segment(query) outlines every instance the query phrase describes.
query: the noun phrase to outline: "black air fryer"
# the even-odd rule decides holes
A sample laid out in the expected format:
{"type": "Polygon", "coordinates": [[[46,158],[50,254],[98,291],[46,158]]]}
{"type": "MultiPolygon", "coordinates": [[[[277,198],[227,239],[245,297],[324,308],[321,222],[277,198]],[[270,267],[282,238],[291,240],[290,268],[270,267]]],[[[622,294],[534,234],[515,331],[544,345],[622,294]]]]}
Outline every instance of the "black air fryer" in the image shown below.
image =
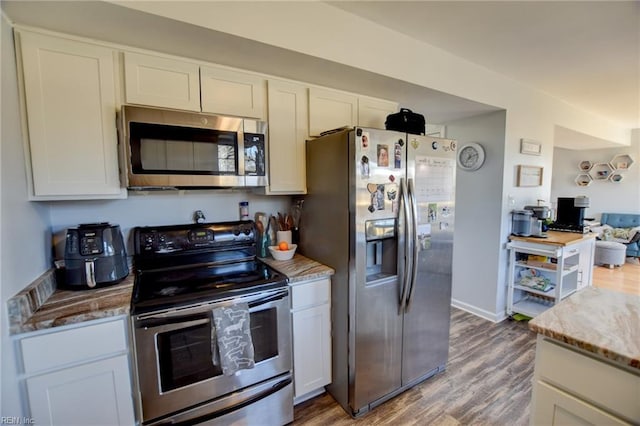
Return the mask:
{"type": "Polygon", "coordinates": [[[119,225],[104,223],[95,223],[93,224],[82,224],[75,228],[69,228],[66,235],[65,254],[65,269],[66,287],[73,289],[86,289],[114,284],[123,280],[129,273],[126,251],[119,225]]]}

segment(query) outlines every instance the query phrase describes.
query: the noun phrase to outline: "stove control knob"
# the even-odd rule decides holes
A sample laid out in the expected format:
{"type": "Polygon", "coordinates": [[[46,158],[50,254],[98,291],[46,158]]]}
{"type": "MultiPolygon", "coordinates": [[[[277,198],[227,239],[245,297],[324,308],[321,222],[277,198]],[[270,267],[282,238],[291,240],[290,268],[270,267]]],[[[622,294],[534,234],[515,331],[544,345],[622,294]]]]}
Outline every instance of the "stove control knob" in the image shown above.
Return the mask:
{"type": "Polygon", "coordinates": [[[240,228],[234,228],[233,231],[233,235],[235,236],[239,236],[241,231],[240,228]]]}

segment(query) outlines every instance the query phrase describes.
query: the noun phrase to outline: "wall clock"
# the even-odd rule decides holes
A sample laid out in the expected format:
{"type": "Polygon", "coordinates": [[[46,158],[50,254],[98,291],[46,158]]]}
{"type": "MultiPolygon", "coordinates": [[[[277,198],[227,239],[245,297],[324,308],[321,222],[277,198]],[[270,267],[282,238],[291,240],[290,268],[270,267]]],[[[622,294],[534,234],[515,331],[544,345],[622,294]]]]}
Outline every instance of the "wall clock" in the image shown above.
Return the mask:
{"type": "Polygon", "coordinates": [[[485,158],[485,153],[484,148],[479,144],[474,142],[465,144],[462,148],[458,150],[457,155],[457,163],[460,168],[467,171],[474,171],[478,169],[483,165],[485,158]]]}

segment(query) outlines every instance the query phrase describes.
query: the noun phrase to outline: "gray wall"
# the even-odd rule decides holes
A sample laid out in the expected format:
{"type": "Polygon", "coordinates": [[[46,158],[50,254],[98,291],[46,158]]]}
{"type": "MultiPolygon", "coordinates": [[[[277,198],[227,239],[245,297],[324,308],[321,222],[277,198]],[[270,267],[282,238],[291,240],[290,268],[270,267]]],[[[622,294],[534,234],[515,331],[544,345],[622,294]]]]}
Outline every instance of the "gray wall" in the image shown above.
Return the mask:
{"type": "Polygon", "coordinates": [[[603,212],[618,213],[640,213],[640,129],[635,129],[632,134],[632,141],[630,146],[626,147],[591,150],[571,150],[559,148],[554,148],[553,171],[551,190],[551,200],[554,207],[558,197],[572,197],[583,195],[590,198],[590,207],[586,209],[585,216],[599,218],[603,212]],[[628,154],[633,158],[634,164],[627,170],[622,172],[623,180],[617,184],[608,181],[594,180],[588,187],[578,187],[575,182],[576,175],[583,173],[577,168],[580,162],[586,160],[596,163],[611,161],[617,154],[628,154]]]}
{"type": "Polygon", "coordinates": [[[469,172],[458,169],[456,176],[456,220],[454,237],[452,305],[456,306],[495,321],[497,312],[501,312],[504,308],[505,296],[499,269],[495,267],[504,255],[500,238],[501,232],[502,203],[506,112],[502,111],[447,123],[447,137],[458,140],[458,151],[468,142],[478,142],[484,147],[486,156],[484,164],[479,170],[469,172]]]}
{"type": "Polygon", "coordinates": [[[45,271],[50,263],[50,252],[49,209],[47,205],[29,202],[26,198],[27,187],[18,101],[18,95],[15,58],[13,54],[13,37],[10,25],[2,14],[1,21],[2,83],[1,90],[2,100],[0,154],[1,166],[1,217],[0,240],[0,292],[1,374],[2,388],[0,414],[4,416],[22,416],[22,411],[16,377],[16,365],[12,342],[8,333],[6,301],[45,271]]]}

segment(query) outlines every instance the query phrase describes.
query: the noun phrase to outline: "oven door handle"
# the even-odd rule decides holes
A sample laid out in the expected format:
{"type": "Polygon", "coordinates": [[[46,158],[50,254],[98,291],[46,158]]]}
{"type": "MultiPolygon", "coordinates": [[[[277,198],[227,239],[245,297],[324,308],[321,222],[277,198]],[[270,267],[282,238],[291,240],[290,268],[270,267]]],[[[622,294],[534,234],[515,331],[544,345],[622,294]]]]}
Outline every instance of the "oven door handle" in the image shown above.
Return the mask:
{"type": "Polygon", "coordinates": [[[155,326],[148,327],[143,325],[142,328],[146,331],[152,331],[156,333],[164,333],[172,331],[191,327],[204,324],[212,322],[208,317],[201,319],[178,323],[174,324],[170,324],[155,326]]]}
{"type": "Polygon", "coordinates": [[[278,392],[292,384],[292,378],[288,377],[272,385],[269,388],[256,391],[252,390],[246,390],[243,392],[254,392],[253,394],[249,394],[246,399],[211,413],[199,415],[199,411],[207,410],[206,406],[199,410],[198,408],[175,415],[168,419],[162,420],[154,423],[150,423],[150,426],[188,426],[198,424],[204,424],[205,422],[219,418],[266,398],[278,392]]]}

